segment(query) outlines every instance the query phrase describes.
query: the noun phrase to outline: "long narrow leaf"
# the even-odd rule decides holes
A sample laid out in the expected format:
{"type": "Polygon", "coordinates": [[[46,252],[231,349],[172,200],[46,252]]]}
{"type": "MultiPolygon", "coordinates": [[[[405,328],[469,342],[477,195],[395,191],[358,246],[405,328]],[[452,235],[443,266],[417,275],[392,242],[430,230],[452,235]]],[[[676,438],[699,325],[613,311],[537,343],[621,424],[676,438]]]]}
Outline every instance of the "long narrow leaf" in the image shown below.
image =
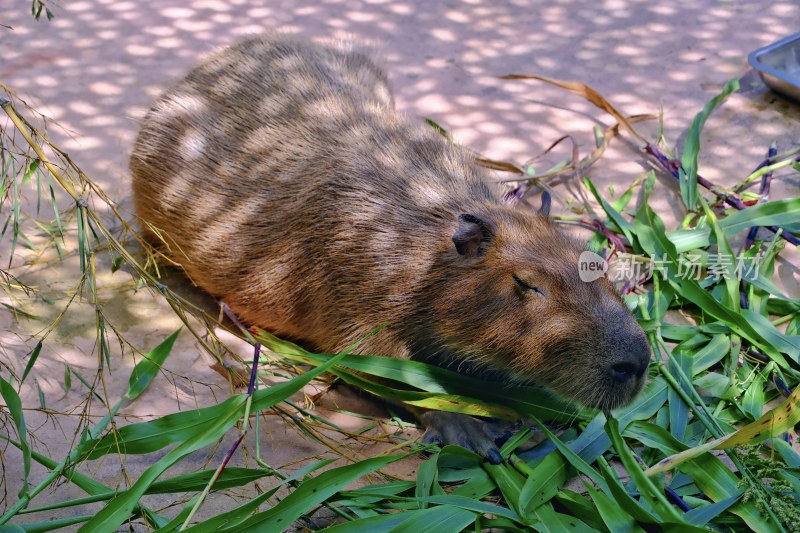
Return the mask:
{"type": "MultiPolygon", "coordinates": [[[[144,494],[149,486],[168,468],[187,455],[210,444],[223,436],[242,416],[246,402],[246,395],[240,395],[232,398],[227,412],[198,428],[198,431],[147,469],[131,487],[113,500],[78,531],[110,531],[122,524],[129,516],[139,498],[144,494]]],[[[257,392],[253,397],[252,410],[264,409],[281,401],[300,389],[316,377],[337,363],[341,356],[333,358],[327,363],[291,380],[257,392]]]]}
{"type": "Polygon", "coordinates": [[[30,473],[31,457],[31,450],[28,441],[25,420],[22,410],[22,404],[19,396],[12,385],[0,376],[0,395],[3,399],[15,425],[19,440],[19,447],[22,453],[23,465],[23,484],[18,496],[21,498],[28,493],[28,478],[30,473]]]}
{"type": "Polygon", "coordinates": [[[697,189],[697,167],[700,148],[700,134],[707,119],[716,107],[722,103],[729,95],[739,89],[738,79],[734,79],[727,82],[720,93],[709,101],[695,117],[687,133],[681,158],[681,168],[679,172],[681,195],[686,206],[689,211],[695,211],[698,196],[697,189]]]}

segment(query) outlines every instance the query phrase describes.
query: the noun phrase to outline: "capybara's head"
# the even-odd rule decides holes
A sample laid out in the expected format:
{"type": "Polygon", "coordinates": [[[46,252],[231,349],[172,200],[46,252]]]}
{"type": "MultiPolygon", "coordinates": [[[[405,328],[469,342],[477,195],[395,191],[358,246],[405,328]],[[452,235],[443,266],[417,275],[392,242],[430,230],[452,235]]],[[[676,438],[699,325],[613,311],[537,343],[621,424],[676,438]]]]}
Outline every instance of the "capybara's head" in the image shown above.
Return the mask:
{"type": "Polygon", "coordinates": [[[462,213],[454,223],[450,243],[443,242],[443,252],[432,273],[434,282],[424,304],[430,311],[426,328],[434,340],[431,349],[459,358],[449,363],[454,366],[462,362],[497,371],[518,382],[535,382],[584,405],[601,409],[612,409],[629,403],[642,388],[651,353],[646,336],[610,281],[604,277],[588,282],[582,281],[579,272],[579,256],[587,247],[557,229],[543,212],[534,214],[495,204],[472,213],[462,213]]]}

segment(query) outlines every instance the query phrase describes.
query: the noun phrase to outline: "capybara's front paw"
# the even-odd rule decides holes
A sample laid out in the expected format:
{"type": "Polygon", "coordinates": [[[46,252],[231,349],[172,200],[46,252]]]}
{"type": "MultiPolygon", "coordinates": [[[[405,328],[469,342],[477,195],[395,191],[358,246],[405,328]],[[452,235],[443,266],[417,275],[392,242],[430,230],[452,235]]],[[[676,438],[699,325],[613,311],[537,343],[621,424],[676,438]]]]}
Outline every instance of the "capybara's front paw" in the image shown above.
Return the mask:
{"type": "Polygon", "coordinates": [[[437,411],[423,413],[421,418],[426,427],[426,431],[421,439],[424,444],[457,445],[473,451],[493,464],[499,464],[503,461],[497,446],[509,438],[514,433],[515,423],[500,420],[490,419],[486,420],[463,414],[437,411]]]}

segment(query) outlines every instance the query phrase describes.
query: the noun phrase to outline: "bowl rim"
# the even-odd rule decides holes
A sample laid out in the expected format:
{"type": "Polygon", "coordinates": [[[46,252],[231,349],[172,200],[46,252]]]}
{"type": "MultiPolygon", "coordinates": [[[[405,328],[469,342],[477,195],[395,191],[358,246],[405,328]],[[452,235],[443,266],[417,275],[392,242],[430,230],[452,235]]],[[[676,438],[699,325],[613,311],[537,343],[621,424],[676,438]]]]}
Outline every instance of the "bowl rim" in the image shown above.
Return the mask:
{"type": "Polygon", "coordinates": [[[796,87],[800,88],[800,76],[790,74],[785,71],[776,69],[769,66],[760,61],[761,57],[782,47],[795,41],[800,41],[800,32],[779,40],[766,46],[756,49],[748,55],[748,61],[751,66],[757,70],[780,79],[796,87]]]}

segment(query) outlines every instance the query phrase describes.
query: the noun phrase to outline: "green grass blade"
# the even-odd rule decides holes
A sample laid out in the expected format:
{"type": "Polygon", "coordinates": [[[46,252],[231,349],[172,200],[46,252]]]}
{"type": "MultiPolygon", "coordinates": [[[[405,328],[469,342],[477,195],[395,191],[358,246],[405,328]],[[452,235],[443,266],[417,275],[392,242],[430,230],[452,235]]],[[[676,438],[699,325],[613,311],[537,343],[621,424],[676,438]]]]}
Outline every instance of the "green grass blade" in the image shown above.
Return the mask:
{"type": "Polygon", "coordinates": [[[788,198],[790,199],[775,200],[751,206],[746,209],[734,212],[721,220],[720,225],[723,229],[726,236],[730,236],[754,226],[768,226],[791,227],[800,223],[800,198],[788,198]]]}
{"type": "Polygon", "coordinates": [[[714,213],[709,207],[704,198],[700,197],[700,201],[708,223],[712,229],[717,246],[717,273],[721,274],[726,288],[726,298],[721,303],[730,309],[735,313],[740,311],[739,286],[740,284],[735,272],[736,262],[736,257],[714,213]]]}
{"type": "Polygon", "coordinates": [[[59,518],[38,522],[22,524],[12,524],[0,526],[0,533],[43,533],[62,529],[82,523],[90,519],[92,515],[85,515],[81,516],[72,516],[64,518],[59,518]]]}
{"type": "Polygon", "coordinates": [[[35,364],[41,351],[43,345],[43,341],[39,340],[36,345],[29,355],[29,359],[24,370],[21,378],[19,383],[23,383],[35,364]]]}
{"type": "Polygon", "coordinates": [[[113,531],[129,518],[140,497],[145,494],[148,488],[160,475],[177,462],[191,453],[213,443],[222,437],[241,418],[246,400],[246,396],[237,396],[231,410],[222,417],[216,419],[205,425],[190,438],[171,451],[147,468],[132,486],[127,490],[122,492],[110,502],[88,522],[78,530],[85,533],[97,531],[113,531]]]}
{"type": "MultiPolygon", "coordinates": [[[[216,531],[224,527],[231,527],[242,522],[250,517],[262,504],[268,500],[280,489],[288,483],[304,477],[309,473],[334,461],[330,459],[316,462],[299,470],[270,489],[236,508],[216,515],[187,529],[195,532],[200,531],[216,531]]],[[[183,524],[195,505],[198,495],[187,503],[179,514],[164,527],[162,533],[168,533],[178,530],[183,524]]]]}
{"type": "MultiPolygon", "coordinates": [[[[512,409],[521,415],[531,414],[549,420],[574,420],[577,409],[538,388],[506,385],[495,388],[485,387],[485,381],[422,362],[369,355],[347,354],[338,365],[358,372],[407,384],[425,391],[454,395],[440,399],[440,406],[446,406],[446,402],[456,396],[472,399],[477,397],[485,407],[494,404],[503,406],[500,410],[512,409]]],[[[266,332],[260,331],[254,337],[264,346],[274,352],[302,362],[317,365],[330,359],[331,355],[311,353],[290,342],[279,339],[266,332]]],[[[371,384],[360,377],[350,374],[346,379],[359,386],[373,386],[380,397],[395,390],[376,383],[371,384]]],[[[345,375],[339,374],[335,368],[332,372],[345,379],[345,375]]]]}
{"type": "MultiPolygon", "coordinates": [[[[432,455],[429,459],[421,463],[418,467],[415,490],[415,496],[418,498],[424,498],[433,494],[443,494],[444,492],[438,484],[438,462],[439,454],[437,453],[432,455]]],[[[420,503],[420,509],[427,508],[427,503],[420,503]]]]}
{"type": "Polygon", "coordinates": [[[480,514],[487,514],[504,517],[522,524],[522,518],[516,513],[504,507],[486,502],[477,501],[473,498],[450,494],[443,494],[436,496],[430,496],[422,498],[406,498],[410,501],[418,501],[421,503],[457,507],[480,514]]]}
{"type": "Polygon", "coordinates": [[[482,465],[499,489],[507,504],[517,513],[521,516],[525,516],[519,508],[521,492],[525,484],[526,480],[523,476],[512,467],[505,463],[494,465],[486,463],[482,465]]]}
{"type": "Polygon", "coordinates": [[[331,533],[386,533],[397,527],[417,514],[423,512],[422,510],[413,510],[400,513],[373,516],[329,527],[321,530],[322,532],[331,533]]]}
{"type": "Polygon", "coordinates": [[[619,457],[642,497],[662,520],[681,524],[685,522],[682,517],[667,500],[662,489],[656,486],[652,480],[644,474],[619,432],[619,422],[611,417],[606,424],[606,430],[610,437],[619,457]]]}
{"type": "Polygon", "coordinates": [[[692,366],[692,375],[695,376],[711,367],[723,359],[730,349],[730,339],[729,335],[719,334],[713,336],[709,342],[701,349],[695,352],[692,357],[693,361],[692,366]]]}
{"type": "MultiPolygon", "coordinates": [[[[772,343],[777,342],[785,350],[800,350],[800,345],[796,346],[785,338],[781,341],[780,334],[775,328],[764,325],[757,330],[742,313],[738,313],[719,302],[695,280],[678,276],[677,266],[679,259],[675,246],[666,238],[663,221],[653,211],[646,202],[637,214],[634,223],[640,243],[645,251],[652,257],[665,258],[669,260],[665,266],[664,273],[669,283],[681,296],[699,307],[706,313],[728,325],[734,332],[745,338],[758,347],[785,369],[788,363],[772,343]]],[[[651,188],[653,183],[648,179],[651,188]]]]}
{"type": "Polygon", "coordinates": [[[476,518],[475,514],[462,508],[446,506],[438,506],[417,512],[390,530],[391,533],[433,533],[458,532],[475,522],[476,518]]]}
{"type": "Polygon", "coordinates": [[[14,423],[19,439],[19,448],[22,453],[23,465],[23,484],[17,497],[22,498],[28,493],[28,480],[30,472],[31,458],[31,450],[28,441],[25,419],[22,410],[22,404],[19,396],[12,385],[0,376],[0,395],[3,399],[14,423]]]}
{"type": "MultiPolygon", "coordinates": [[[[313,509],[348,484],[365,475],[375,471],[402,457],[400,456],[389,456],[387,457],[376,457],[326,471],[315,477],[302,483],[292,492],[271,509],[257,514],[234,527],[219,529],[219,533],[242,533],[249,532],[282,531],[303,514],[313,509]]],[[[202,528],[188,528],[187,532],[202,532],[207,530],[202,528]]]]}
{"type": "MultiPolygon", "coordinates": [[[[185,492],[202,491],[216,471],[210,469],[203,471],[180,475],[164,480],[153,483],[147,490],[147,494],[167,494],[179,492],[185,492]]],[[[271,470],[234,467],[227,467],[220,474],[214,484],[214,490],[222,490],[227,488],[238,487],[275,474],[271,470]]],[[[326,460],[326,465],[334,460],[326,460]]]]}
{"type": "MultiPolygon", "coordinates": [[[[668,390],[668,398],[670,431],[677,440],[683,440],[687,424],[688,424],[689,407],[674,388],[670,387],[668,390]]],[[[692,369],[693,358],[687,354],[675,353],[669,353],[669,366],[673,376],[678,374],[676,367],[680,367],[683,371],[684,375],[690,376],[693,374],[692,369]]],[[[692,385],[682,381],[678,384],[688,394],[688,388],[692,385]]]]}
{"type": "Polygon", "coordinates": [[[535,524],[536,529],[542,532],[551,533],[575,532],[584,533],[594,533],[594,530],[577,518],[569,516],[556,512],[551,504],[548,503],[537,508],[535,514],[539,522],[535,524]]]}
{"type": "Polygon", "coordinates": [[[561,454],[553,451],[534,467],[528,476],[520,492],[518,505],[522,516],[529,519],[533,517],[534,510],[545,503],[551,500],[566,481],[567,475],[567,463],[561,454]]]}
{"type": "Polygon", "coordinates": [[[584,486],[594,502],[597,510],[601,516],[605,525],[611,533],[638,533],[644,531],[638,526],[637,526],[633,517],[622,509],[615,501],[602,492],[597,490],[590,484],[584,482],[584,486]]]}
{"type": "MultiPolygon", "coordinates": [[[[158,461],[151,465],[129,489],[121,493],[79,530],[84,532],[97,531],[110,531],[122,524],[130,515],[139,498],[145,493],[147,489],[163,472],[185,456],[214,442],[223,436],[242,416],[247,400],[246,394],[230,398],[227,409],[221,416],[207,420],[205,424],[200,425],[188,438],[158,461]]],[[[338,362],[339,358],[335,357],[327,363],[291,380],[257,392],[253,395],[252,410],[264,409],[281,401],[297,391],[338,362]]]]}
{"type": "Polygon", "coordinates": [[[710,521],[715,518],[728,509],[741,498],[738,494],[724,500],[690,510],[684,515],[685,519],[694,526],[704,526],[710,521]]]}
{"type": "Polygon", "coordinates": [[[681,195],[688,211],[695,211],[698,196],[697,185],[697,175],[698,159],[700,148],[700,134],[707,119],[716,107],[722,103],[729,95],[739,89],[738,79],[734,79],[727,82],[720,93],[706,103],[702,111],[697,114],[687,132],[681,157],[681,166],[679,176],[681,195]]]}
{"type": "Polygon", "coordinates": [[[608,217],[623,233],[630,243],[635,247],[637,243],[634,236],[634,230],[631,224],[612,206],[600,195],[592,181],[588,177],[584,178],[584,183],[602,207],[608,217]]]}
{"type": "Polygon", "coordinates": [[[152,380],[158,373],[165,359],[169,355],[176,340],[182,328],[181,327],[145,356],[134,368],[130,375],[128,388],[125,396],[127,400],[132,401],[136,399],[148,386],[152,380]]]}
{"type": "MultiPolygon", "coordinates": [[[[719,458],[706,452],[680,464],[677,468],[687,474],[707,497],[715,502],[719,502],[733,497],[740,498],[744,491],[740,486],[740,480],[719,458]]],[[[635,438],[647,446],[661,451],[666,454],[677,454],[689,448],[685,445],[676,440],[664,429],[654,424],[637,422],[625,429],[625,435],[635,438]]],[[[774,526],[763,517],[752,501],[745,503],[740,501],[730,508],[730,512],[739,516],[755,531],[774,531],[774,526]]],[[[646,474],[651,475],[649,470],[646,474]]]]}

